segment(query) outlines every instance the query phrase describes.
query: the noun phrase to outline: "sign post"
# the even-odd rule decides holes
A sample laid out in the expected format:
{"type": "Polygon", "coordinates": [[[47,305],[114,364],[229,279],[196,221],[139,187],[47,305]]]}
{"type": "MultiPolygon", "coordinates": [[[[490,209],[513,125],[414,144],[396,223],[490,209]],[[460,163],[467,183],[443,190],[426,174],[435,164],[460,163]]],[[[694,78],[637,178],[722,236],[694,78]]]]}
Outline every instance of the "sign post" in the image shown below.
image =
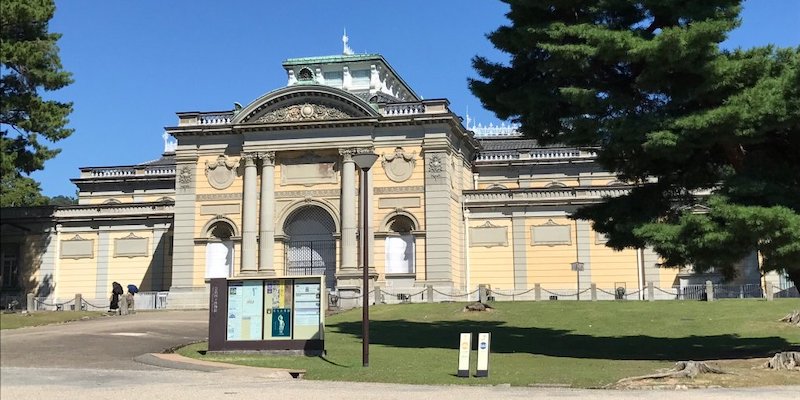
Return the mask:
{"type": "Polygon", "coordinates": [[[477,360],[476,377],[488,377],[489,372],[488,370],[490,346],[490,333],[478,333],[478,351],[477,360]]]}
{"type": "Polygon", "coordinates": [[[457,377],[469,377],[471,347],[472,333],[461,333],[460,336],[459,352],[457,377]]]}

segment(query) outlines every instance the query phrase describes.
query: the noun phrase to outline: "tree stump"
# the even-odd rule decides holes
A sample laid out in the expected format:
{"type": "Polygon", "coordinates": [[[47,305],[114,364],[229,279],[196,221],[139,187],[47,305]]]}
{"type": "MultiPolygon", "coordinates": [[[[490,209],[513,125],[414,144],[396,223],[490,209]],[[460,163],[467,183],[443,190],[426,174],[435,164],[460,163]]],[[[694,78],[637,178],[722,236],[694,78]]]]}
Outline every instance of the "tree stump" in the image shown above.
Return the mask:
{"type": "Polygon", "coordinates": [[[491,311],[492,307],[486,304],[479,302],[475,302],[465,306],[465,307],[463,311],[491,311]]]}
{"type": "Polygon", "coordinates": [[[762,368],[777,370],[793,370],[800,371],[800,352],[794,351],[789,352],[783,352],[775,354],[772,358],[762,365],[762,368]]]}
{"type": "Polygon", "coordinates": [[[704,362],[688,361],[681,361],[676,363],[674,368],[670,370],[653,374],[626,378],[621,379],[616,383],[619,384],[626,383],[639,380],[650,379],[677,378],[687,378],[694,379],[697,375],[706,373],[723,374],[727,374],[727,373],[718,368],[711,366],[704,362]]]}
{"type": "Polygon", "coordinates": [[[800,327],[800,310],[794,310],[794,311],[790,313],[784,317],[779,320],[779,322],[785,322],[791,324],[793,324],[799,327],[800,327]]]}

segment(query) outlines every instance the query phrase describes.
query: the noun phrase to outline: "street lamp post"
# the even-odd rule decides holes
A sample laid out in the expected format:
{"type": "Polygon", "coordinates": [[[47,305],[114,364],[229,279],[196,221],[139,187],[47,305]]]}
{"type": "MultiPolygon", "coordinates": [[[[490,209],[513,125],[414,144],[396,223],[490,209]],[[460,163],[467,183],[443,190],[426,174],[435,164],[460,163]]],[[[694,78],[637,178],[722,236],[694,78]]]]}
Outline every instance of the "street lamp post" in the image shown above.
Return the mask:
{"type": "Polygon", "coordinates": [[[370,151],[356,154],[352,157],[355,164],[361,171],[360,187],[362,208],[361,227],[361,233],[360,238],[362,249],[363,287],[362,292],[363,299],[362,322],[362,367],[369,367],[369,298],[368,294],[369,280],[369,268],[368,245],[369,242],[367,237],[369,212],[368,197],[368,172],[379,156],[370,151]]]}
{"type": "Polygon", "coordinates": [[[580,272],[584,270],[584,263],[580,262],[574,262],[570,264],[573,271],[576,271],[576,282],[577,290],[576,299],[580,301],[580,272]]]}

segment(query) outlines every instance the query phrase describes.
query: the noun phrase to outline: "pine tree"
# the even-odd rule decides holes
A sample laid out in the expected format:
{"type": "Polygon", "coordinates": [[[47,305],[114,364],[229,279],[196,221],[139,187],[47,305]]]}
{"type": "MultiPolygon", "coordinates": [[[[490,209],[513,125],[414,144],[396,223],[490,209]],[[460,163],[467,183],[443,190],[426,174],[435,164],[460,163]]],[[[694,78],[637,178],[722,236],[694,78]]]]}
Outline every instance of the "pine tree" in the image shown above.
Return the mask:
{"type": "Polygon", "coordinates": [[[483,80],[470,80],[470,88],[486,107],[500,117],[520,123],[523,134],[544,144],[561,144],[598,149],[598,163],[635,187],[629,194],[583,208],[572,217],[592,220],[595,229],[610,236],[609,245],[617,249],[651,245],[664,259],[666,267],[692,264],[699,272],[713,268],[729,277],[735,273],[735,263],[754,251],[760,252],[763,271],[782,270],[800,287],[800,53],[800,48],[778,49],[771,47],[727,51],[718,46],[739,22],[740,0],[679,1],[675,0],[503,0],[510,5],[509,24],[488,35],[494,46],[512,56],[508,65],[477,57],[472,62],[483,80]]]}
{"type": "Polygon", "coordinates": [[[61,150],[49,148],[44,140],[54,142],[68,137],[73,130],[65,127],[73,104],[44,99],[41,92],[59,90],[72,82],[70,73],[63,71],[56,42],[62,35],[48,32],[48,24],[55,11],[53,0],[5,0],[0,3],[0,107],[0,146],[2,150],[0,169],[2,176],[0,206],[44,205],[48,200],[40,194],[39,184],[29,177],[30,173],[44,168],[45,161],[54,157],[61,150]]]}

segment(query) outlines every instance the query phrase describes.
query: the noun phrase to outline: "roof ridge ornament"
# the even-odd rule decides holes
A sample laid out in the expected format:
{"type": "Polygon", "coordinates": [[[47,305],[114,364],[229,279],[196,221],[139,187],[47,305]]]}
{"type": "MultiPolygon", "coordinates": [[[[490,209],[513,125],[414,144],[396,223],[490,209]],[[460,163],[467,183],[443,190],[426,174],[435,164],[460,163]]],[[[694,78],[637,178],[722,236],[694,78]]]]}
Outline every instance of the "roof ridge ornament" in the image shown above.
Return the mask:
{"type": "Polygon", "coordinates": [[[346,33],[346,28],[344,28],[342,39],[343,45],[343,55],[353,55],[354,53],[352,49],[348,44],[349,39],[346,33]]]}

